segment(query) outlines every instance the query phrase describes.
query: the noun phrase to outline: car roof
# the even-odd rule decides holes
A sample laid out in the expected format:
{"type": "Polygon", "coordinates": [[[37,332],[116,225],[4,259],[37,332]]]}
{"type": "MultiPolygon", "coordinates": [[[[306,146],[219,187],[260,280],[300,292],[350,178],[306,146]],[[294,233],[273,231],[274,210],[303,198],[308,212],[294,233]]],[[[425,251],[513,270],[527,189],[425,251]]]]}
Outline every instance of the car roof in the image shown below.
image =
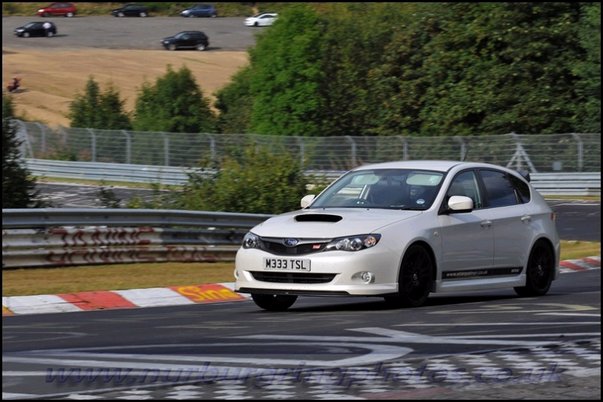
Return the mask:
{"type": "Polygon", "coordinates": [[[493,168],[513,173],[517,175],[517,172],[507,168],[500,166],[486,163],[443,160],[411,160],[407,161],[396,161],[364,165],[352,170],[384,169],[416,169],[438,171],[443,172],[447,172],[458,166],[462,168],[493,168]]]}

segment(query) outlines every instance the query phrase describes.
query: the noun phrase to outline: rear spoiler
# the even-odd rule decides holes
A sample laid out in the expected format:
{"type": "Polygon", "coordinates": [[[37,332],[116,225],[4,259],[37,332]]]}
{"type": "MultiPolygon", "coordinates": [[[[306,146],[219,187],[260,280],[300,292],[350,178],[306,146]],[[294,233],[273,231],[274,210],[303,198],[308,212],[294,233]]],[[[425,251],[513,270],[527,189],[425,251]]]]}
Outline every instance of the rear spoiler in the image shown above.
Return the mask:
{"type": "Polygon", "coordinates": [[[532,181],[531,180],[529,171],[525,170],[518,170],[518,173],[528,182],[532,181]]]}

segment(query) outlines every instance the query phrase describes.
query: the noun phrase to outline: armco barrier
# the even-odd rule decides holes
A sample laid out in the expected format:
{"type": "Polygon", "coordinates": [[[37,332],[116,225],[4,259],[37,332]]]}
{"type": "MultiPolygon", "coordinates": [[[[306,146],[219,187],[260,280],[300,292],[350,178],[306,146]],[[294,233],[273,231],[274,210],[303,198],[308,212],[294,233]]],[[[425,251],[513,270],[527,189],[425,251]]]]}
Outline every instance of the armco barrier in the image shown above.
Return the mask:
{"type": "Polygon", "coordinates": [[[266,219],[272,215],[205,212],[197,211],[111,209],[83,209],[75,208],[49,209],[3,209],[2,256],[3,268],[42,267],[139,262],[159,262],[176,261],[189,262],[232,261],[244,234],[252,227],[266,219]]]}

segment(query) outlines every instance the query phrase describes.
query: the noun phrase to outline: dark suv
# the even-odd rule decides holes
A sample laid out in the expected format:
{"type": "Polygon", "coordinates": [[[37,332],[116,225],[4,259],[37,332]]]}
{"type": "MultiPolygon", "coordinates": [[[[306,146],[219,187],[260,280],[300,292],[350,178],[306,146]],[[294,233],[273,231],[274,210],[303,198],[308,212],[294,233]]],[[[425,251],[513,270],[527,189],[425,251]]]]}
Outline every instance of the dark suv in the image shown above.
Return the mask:
{"type": "Polygon", "coordinates": [[[182,11],[180,15],[184,17],[217,17],[217,12],[214,6],[209,4],[197,4],[193,6],[182,11]]]}
{"type": "Polygon", "coordinates": [[[116,17],[147,17],[149,14],[148,9],[146,6],[134,4],[127,4],[120,8],[112,10],[111,14],[116,17]]]}
{"type": "Polygon", "coordinates": [[[201,51],[206,50],[209,45],[209,40],[206,34],[200,31],[183,31],[173,36],[167,37],[162,39],[161,42],[165,49],[171,50],[182,49],[196,49],[201,51]]]}

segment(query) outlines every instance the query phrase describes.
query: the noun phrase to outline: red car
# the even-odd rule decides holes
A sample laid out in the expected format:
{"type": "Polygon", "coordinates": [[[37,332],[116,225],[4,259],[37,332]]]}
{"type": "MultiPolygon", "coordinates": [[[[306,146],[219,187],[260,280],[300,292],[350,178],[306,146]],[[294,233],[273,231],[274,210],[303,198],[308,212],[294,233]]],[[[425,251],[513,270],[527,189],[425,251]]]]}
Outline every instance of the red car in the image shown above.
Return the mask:
{"type": "Polygon", "coordinates": [[[44,17],[53,16],[58,16],[73,17],[76,13],[76,8],[73,3],[59,2],[55,2],[46,7],[41,8],[37,11],[37,15],[44,17]]]}

